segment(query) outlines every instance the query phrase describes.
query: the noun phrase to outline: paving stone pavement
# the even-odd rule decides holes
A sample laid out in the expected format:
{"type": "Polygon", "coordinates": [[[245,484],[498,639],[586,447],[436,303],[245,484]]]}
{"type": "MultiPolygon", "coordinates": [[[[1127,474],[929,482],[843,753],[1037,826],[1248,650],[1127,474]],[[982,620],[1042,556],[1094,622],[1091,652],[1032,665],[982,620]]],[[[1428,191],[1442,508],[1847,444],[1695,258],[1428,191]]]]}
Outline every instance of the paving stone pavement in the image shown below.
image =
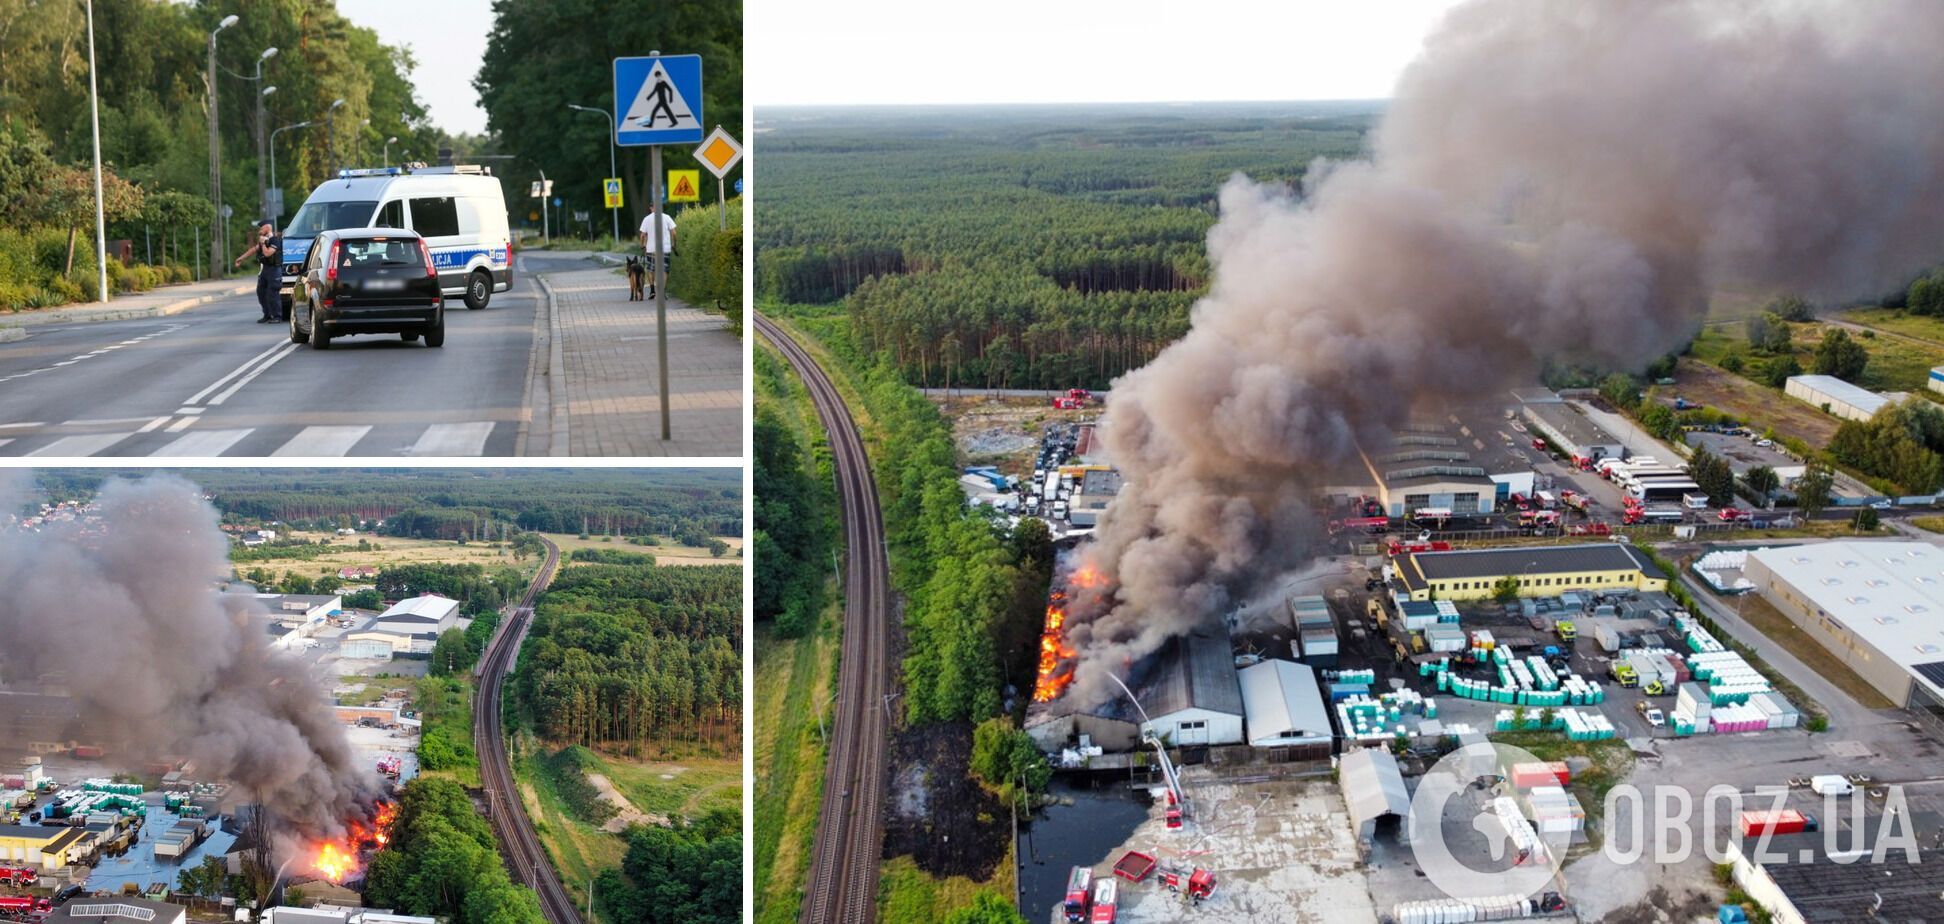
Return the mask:
{"type": "Polygon", "coordinates": [[[546,279],[552,292],[560,360],[554,382],[553,454],[561,454],[563,426],[567,454],[578,457],[681,456],[742,456],[742,345],[725,320],[670,297],[667,306],[671,440],[661,440],[654,301],[628,302],[626,278],[609,267],[547,274],[546,279]]]}

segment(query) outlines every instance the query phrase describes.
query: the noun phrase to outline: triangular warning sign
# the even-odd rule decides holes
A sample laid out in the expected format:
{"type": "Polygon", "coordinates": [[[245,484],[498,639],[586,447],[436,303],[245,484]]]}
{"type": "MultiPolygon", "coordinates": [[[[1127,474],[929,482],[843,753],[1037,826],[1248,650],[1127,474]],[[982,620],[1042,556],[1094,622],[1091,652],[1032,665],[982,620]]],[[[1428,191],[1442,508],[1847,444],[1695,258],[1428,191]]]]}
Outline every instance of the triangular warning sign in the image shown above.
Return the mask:
{"type": "Polygon", "coordinates": [[[672,194],[672,198],[679,199],[694,197],[697,193],[688,176],[682,175],[677,178],[672,194]]]}
{"type": "Polygon", "coordinates": [[[681,95],[660,61],[655,61],[622,120],[620,131],[685,129],[699,130],[701,126],[688,102],[681,95]]]}

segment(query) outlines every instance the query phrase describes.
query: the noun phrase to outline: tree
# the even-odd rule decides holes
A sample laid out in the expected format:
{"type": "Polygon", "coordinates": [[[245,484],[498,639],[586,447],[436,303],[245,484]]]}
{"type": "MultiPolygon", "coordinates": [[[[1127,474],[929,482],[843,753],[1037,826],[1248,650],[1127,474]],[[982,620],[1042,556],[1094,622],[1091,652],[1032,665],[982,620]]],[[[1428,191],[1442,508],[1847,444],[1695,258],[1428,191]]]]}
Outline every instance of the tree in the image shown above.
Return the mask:
{"type": "Polygon", "coordinates": [[[1906,306],[1911,313],[1926,316],[1936,316],[1944,313],[1944,274],[1934,273],[1913,281],[1908,291],[1906,306]]]}
{"type": "Polygon", "coordinates": [[[1861,531],[1875,531],[1880,525],[1879,515],[1876,510],[1870,507],[1863,507],[1852,516],[1852,528],[1861,531]]]}
{"type": "Polygon", "coordinates": [[[1764,382],[1772,388],[1783,389],[1786,385],[1787,379],[1802,374],[1803,370],[1800,364],[1792,354],[1770,359],[1764,366],[1764,382]]]}
{"type": "Polygon", "coordinates": [[[1518,598],[1520,582],[1517,577],[1508,575],[1502,578],[1494,584],[1493,591],[1494,599],[1500,602],[1510,602],[1518,598]]]}
{"type": "Polygon", "coordinates": [[[1005,717],[996,717],[982,722],[974,728],[973,745],[970,763],[975,776],[1000,794],[1002,800],[1021,809],[1030,809],[1033,795],[1043,792],[1053,772],[1030,736],[1012,726],[1011,720],[1005,717]]]}
{"type": "Polygon", "coordinates": [[[192,895],[208,899],[215,899],[222,895],[228,877],[226,865],[221,857],[207,856],[199,866],[182,869],[178,878],[179,891],[192,895]]]}
{"type": "Polygon", "coordinates": [[[1745,369],[1745,361],[1740,353],[1728,353],[1720,360],[1720,365],[1723,370],[1733,374],[1740,374],[1745,369]]]}
{"type": "Polygon", "coordinates": [[[945,918],[945,924],[1028,924],[1027,920],[1007,901],[997,894],[989,891],[981,891],[975,896],[971,905],[956,910],[945,918]]]}
{"type": "Polygon", "coordinates": [[[1868,350],[1851,338],[1846,330],[1833,327],[1827,330],[1815,352],[1814,367],[1816,374],[1831,375],[1852,382],[1862,374],[1869,359],[1868,350]]]}
{"type": "Polygon", "coordinates": [[[1599,393],[1608,403],[1622,410],[1630,410],[1639,403],[1639,395],[1636,383],[1632,377],[1621,373],[1613,373],[1604,378],[1599,387],[1599,393]]]}
{"type": "Polygon", "coordinates": [[[1828,505],[1834,482],[1834,473],[1828,462],[1819,456],[1808,459],[1804,474],[1796,481],[1795,490],[1798,507],[1806,518],[1813,518],[1828,505]]]}
{"type": "Polygon", "coordinates": [[[1764,311],[1790,322],[1808,322],[1814,319],[1814,308],[1808,301],[1797,295],[1787,294],[1773,299],[1765,306],[1764,311]]]}
{"type": "Polygon", "coordinates": [[[1726,459],[1715,455],[1704,448],[1696,448],[1686,469],[1690,477],[1707,496],[1711,505],[1717,507],[1731,506],[1734,498],[1734,478],[1731,465],[1726,459]]]}
{"type": "Polygon", "coordinates": [[[707,547],[712,557],[721,558],[729,549],[728,544],[720,539],[711,537],[707,542],[707,547]]]}
{"type": "Polygon", "coordinates": [[[1776,314],[1767,312],[1749,317],[1745,323],[1745,331],[1752,350],[1759,353],[1780,353],[1790,349],[1792,333],[1787,320],[1776,314]]]}
{"type": "Polygon", "coordinates": [[[476,659],[476,653],[469,647],[465,630],[454,628],[445,631],[438,636],[430,657],[429,671],[434,675],[441,676],[460,673],[470,669],[476,659]]]}
{"type": "Polygon", "coordinates": [[[1770,498],[1780,486],[1780,479],[1773,467],[1762,465],[1750,468],[1743,476],[1743,481],[1751,492],[1764,499],[1770,498]]]}
{"type": "Polygon", "coordinates": [[[348,608],[367,610],[375,610],[383,607],[383,598],[375,588],[365,588],[343,596],[343,604],[348,608]]]}

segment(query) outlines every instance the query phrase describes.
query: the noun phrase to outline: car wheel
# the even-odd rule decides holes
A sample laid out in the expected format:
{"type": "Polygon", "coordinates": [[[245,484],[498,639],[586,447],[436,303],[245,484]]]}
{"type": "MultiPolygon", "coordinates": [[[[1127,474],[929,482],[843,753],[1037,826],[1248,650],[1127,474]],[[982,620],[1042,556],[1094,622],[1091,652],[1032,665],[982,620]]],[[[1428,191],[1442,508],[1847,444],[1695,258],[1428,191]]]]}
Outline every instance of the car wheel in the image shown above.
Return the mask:
{"type": "Polygon", "coordinates": [[[314,310],[310,314],[310,321],[309,340],[311,347],[315,350],[325,350],[329,348],[330,338],[325,332],[322,322],[314,310]]]}
{"type": "Polygon", "coordinates": [[[437,348],[442,347],[445,339],[445,330],[442,316],[423,332],[425,343],[428,347],[437,348]]]}
{"type": "Polygon", "coordinates": [[[293,305],[291,308],[286,309],[289,329],[289,336],[290,342],[300,344],[305,342],[307,338],[306,334],[300,330],[297,324],[297,314],[293,305]]]}
{"type": "Polygon", "coordinates": [[[469,277],[464,299],[466,306],[472,310],[484,309],[488,305],[492,290],[492,281],[490,275],[482,270],[476,270],[469,277]]]}

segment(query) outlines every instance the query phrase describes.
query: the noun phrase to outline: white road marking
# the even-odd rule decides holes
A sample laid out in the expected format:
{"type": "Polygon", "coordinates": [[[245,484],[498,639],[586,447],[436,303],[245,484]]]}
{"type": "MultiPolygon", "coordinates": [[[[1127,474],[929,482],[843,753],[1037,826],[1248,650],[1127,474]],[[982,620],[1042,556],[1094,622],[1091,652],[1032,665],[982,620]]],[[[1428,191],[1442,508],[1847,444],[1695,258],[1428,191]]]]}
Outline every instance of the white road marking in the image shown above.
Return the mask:
{"type": "Polygon", "coordinates": [[[185,406],[178,409],[177,414],[199,414],[203,412],[204,408],[194,407],[189,407],[185,406]]]}
{"type": "Polygon", "coordinates": [[[136,432],[141,433],[146,433],[152,431],[168,422],[172,417],[165,415],[151,420],[136,432]]]}
{"type": "Polygon", "coordinates": [[[141,417],[102,419],[76,419],[63,422],[62,426],[122,426],[147,422],[152,419],[145,416],[141,417]]]}
{"type": "Polygon", "coordinates": [[[200,404],[204,398],[224,385],[237,376],[245,372],[257,363],[284,347],[295,345],[286,343],[280,343],[251,358],[241,365],[191,397],[185,404],[200,404]]]}
{"type": "Polygon", "coordinates": [[[0,424],[0,429],[24,429],[39,428],[47,426],[45,422],[20,422],[16,423],[0,424]]]}
{"type": "Polygon", "coordinates": [[[430,426],[411,449],[405,454],[417,456],[477,456],[482,454],[485,443],[491,434],[495,425],[492,421],[455,424],[437,424],[430,426]]]}
{"type": "Polygon", "coordinates": [[[27,456],[40,457],[82,457],[91,456],[109,448],[133,435],[132,433],[108,433],[71,436],[61,438],[39,449],[26,453],[27,456]]]}
{"type": "Polygon", "coordinates": [[[194,424],[200,418],[185,416],[165,428],[164,432],[179,432],[194,424]]]}
{"type": "Polygon", "coordinates": [[[200,456],[212,457],[219,456],[254,431],[253,428],[213,430],[186,435],[177,439],[153,453],[152,456],[169,457],[200,456]]]}
{"type": "Polygon", "coordinates": [[[371,431],[371,426],[310,426],[271,453],[271,457],[339,457],[345,455],[371,431]]]}
{"type": "MultiPolygon", "coordinates": [[[[206,402],[210,406],[221,405],[231,396],[269,368],[296,350],[299,345],[292,343],[285,343],[283,352],[275,354],[206,402]]],[[[188,403],[195,403],[193,399],[188,403]]]]}

